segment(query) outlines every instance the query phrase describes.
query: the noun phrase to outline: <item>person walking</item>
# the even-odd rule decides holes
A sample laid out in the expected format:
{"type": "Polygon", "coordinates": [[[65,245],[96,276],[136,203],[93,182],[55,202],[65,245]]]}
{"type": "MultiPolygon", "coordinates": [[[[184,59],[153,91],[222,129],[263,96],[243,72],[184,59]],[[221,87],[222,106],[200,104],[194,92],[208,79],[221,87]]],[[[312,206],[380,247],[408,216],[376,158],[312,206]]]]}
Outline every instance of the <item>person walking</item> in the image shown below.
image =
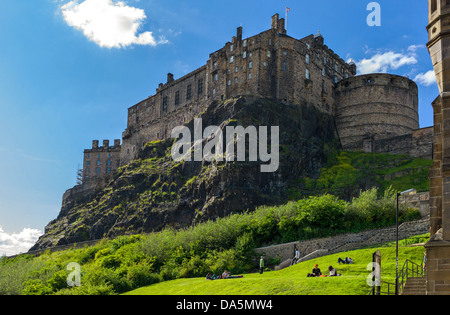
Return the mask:
{"type": "Polygon", "coordinates": [[[264,260],[263,256],[261,256],[260,261],[260,274],[263,274],[264,268],[264,260]]]}

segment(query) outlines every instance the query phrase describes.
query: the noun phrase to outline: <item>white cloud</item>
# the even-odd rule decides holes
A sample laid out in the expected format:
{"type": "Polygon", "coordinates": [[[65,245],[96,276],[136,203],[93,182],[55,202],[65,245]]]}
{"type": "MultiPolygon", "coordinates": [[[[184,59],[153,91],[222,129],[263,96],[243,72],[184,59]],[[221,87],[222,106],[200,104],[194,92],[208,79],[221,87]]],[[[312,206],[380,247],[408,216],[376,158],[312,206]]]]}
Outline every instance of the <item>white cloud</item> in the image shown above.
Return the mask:
{"type": "Polygon", "coordinates": [[[0,226],[0,256],[4,255],[9,256],[15,255],[21,253],[25,253],[35,244],[38,239],[43,233],[36,229],[25,228],[19,233],[7,234],[0,226]]]}
{"type": "Polygon", "coordinates": [[[371,57],[367,59],[363,59],[354,63],[356,63],[359,74],[377,73],[378,72],[386,73],[390,70],[396,70],[403,66],[408,65],[417,64],[418,62],[417,58],[414,52],[414,48],[408,47],[412,49],[407,52],[409,53],[398,53],[391,51],[386,52],[382,53],[377,53],[371,57]]]}
{"type": "Polygon", "coordinates": [[[436,78],[434,71],[435,70],[431,70],[425,73],[419,73],[414,79],[418,84],[426,86],[430,86],[437,83],[436,78]]]}
{"type": "Polygon", "coordinates": [[[102,47],[113,48],[120,48],[129,46],[134,44],[155,46],[159,44],[163,44],[169,42],[161,36],[156,40],[152,32],[148,31],[137,34],[140,28],[147,17],[144,10],[128,6],[122,1],[104,0],[85,0],[80,3],[80,0],[74,0],[65,4],[60,7],[63,17],[67,24],[83,32],[85,36],[102,47]]]}
{"type": "Polygon", "coordinates": [[[411,52],[414,52],[418,50],[419,49],[427,47],[424,45],[412,45],[410,46],[409,46],[407,50],[411,52]]]}

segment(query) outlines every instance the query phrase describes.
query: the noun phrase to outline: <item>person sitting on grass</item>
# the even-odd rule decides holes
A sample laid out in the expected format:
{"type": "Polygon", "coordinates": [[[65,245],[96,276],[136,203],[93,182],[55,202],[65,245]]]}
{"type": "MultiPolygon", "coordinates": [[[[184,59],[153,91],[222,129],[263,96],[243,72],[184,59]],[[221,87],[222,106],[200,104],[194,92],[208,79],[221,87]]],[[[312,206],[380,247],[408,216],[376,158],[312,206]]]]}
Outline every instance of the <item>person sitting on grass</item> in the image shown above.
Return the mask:
{"type": "Polygon", "coordinates": [[[327,276],[341,276],[341,274],[337,273],[336,269],[331,266],[328,267],[329,275],[327,276]]]}
{"type": "Polygon", "coordinates": [[[320,277],[322,275],[321,271],[318,267],[318,264],[315,264],[314,269],[313,267],[312,273],[308,274],[308,277],[320,277]]]}

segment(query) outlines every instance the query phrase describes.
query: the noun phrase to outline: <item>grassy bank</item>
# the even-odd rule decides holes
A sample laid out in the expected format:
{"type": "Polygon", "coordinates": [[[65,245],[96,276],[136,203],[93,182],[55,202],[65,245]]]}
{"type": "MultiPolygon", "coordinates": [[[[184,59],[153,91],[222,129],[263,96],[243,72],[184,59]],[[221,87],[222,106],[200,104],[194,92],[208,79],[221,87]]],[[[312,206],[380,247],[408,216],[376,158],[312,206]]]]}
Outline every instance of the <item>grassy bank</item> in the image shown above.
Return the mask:
{"type": "MultiPolygon", "coordinates": [[[[393,283],[395,279],[395,266],[396,260],[395,243],[390,243],[380,247],[374,247],[326,256],[298,264],[280,271],[274,271],[266,272],[261,275],[257,273],[245,274],[243,278],[208,281],[203,278],[181,279],[159,283],[126,293],[132,295],[367,295],[370,289],[366,281],[371,271],[367,270],[367,266],[372,260],[372,254],[379,249],[382,257],[381,265],[382,273],[382,280],[393,283]],[[323,273],[330,264],[337,269],[342,276],[338,277],[314,278],[305,277],[317,262],[323,273]],[[339,258],[351,257],[355,264],[345,265],[336,263],[339,258]]],[[[405,260],[408,259],[420,264],[423,258],[424,246],[405,246],[405,241],[402,241],[399,253],[400,271],[405,260]]],[[[428,234],[413,238],[407,240],[408,244],[426,241],[428,234]]],[[[381,291],[386,291],[387,287],[383,283],[381,291]]]]}

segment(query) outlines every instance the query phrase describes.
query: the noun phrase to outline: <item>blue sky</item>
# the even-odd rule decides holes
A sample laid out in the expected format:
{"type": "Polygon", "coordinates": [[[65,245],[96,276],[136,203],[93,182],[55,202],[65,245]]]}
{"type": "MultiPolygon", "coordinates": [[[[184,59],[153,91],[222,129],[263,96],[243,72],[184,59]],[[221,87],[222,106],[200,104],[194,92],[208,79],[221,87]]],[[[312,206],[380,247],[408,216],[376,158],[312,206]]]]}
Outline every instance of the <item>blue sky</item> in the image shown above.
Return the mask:
{"type": "Polygon", "coordinates": [[[316,1],[280,0],[252,0],[240,1],[198,0],[189,2],[178,0],[126,0],[121,2],[113,0],[1,0],[0,5],[0,157],[0,253],[22,250],[38,235],[43,232],[46,224],[58,216],[63,193],[76,183],[76,169],[81,167],[83,150],[90,147],[93,139],[119,139],[126,126],[127,108],[153,94],[159,82],[165,82],[167,73],[172,72],[179,77],[205,64],[210,53],[220,48],[235,35],[236,28],[242,24],[245,38],[270,28],[270,17],[277,12],[284,17],[286,5],[291,8],[288,20],[288,34],[298,39],[319,32],[325,37],[325,43],[345,60],[353,59],[360,67],[360,73],[373,72],[386,72],[408,76],[419,84],[419,107],[421,128],[433,125],[431,103],[439,93],[433,78],[431,61],[426,48],[427,2],[422,0],[396,1],[381,0],[381,27],[369,27],[366,22],[368,0],[324,0],[316,1]]]}

